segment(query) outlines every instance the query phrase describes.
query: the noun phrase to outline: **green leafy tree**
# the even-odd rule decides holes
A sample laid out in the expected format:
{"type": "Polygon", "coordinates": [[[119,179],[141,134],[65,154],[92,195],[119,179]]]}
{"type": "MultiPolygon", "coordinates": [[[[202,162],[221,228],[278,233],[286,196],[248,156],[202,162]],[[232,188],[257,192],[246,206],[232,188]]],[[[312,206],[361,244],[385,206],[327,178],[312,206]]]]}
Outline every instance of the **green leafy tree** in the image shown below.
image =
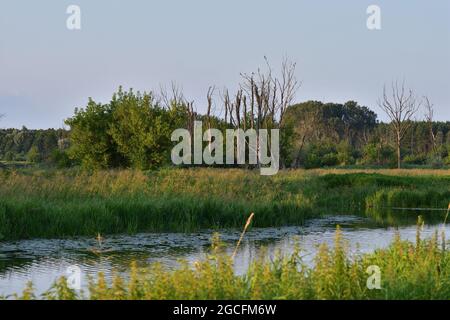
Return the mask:
{"type": "Polygon", "coordinates": [[[68,153],[72,159],[80,161],[84,167],[95,169],[125,166],[126,164],[125,160],[118,151],[118,147],[109,132],[113,117],[113,104],[102,105],[90,99],[85,109],[75,109],[75,115],[64,122],[71,127],[71,139],[72,145],[68,153]]]}
{"type": "Polygon", "coordinates": [[[42,160],[41,155],[37,146],[32,146],[28,152],[26,156],[27,161],[31,162],[32,163],[38,163],[42,160]]]}
{"type": "Polygon", "coordinates": [[[50,163],[54,165],[58,168],[67,168],[72,166],[73,162],[65,151],[57,149],[54,149],[50,157],[50,163]]]}
{"type": "Polygon", "coordinates": [[[118,150],[127,160],[134,167],[140,169],[146,169],[150,167],[156,167],[161,165],[167,157],[169,148],[171,145],[170,137],[172,132],[169,120],[168,112],[156,104],[151,94],[146,93],[142,94],[139,93],[135,94],[131,91],[125,92],[120,91],[113,99],[112,103],[114,111],[111,124],[108,132],[117,146],[118,150]]]}
{"type": "Polygon", "coordinates": [[[120,87],[118,91],[114,94],[109,104],[102,105],[90,100],[85,109],[75,109],[75,116],[65,121],[71,128],[71,146],[69,153],[72,159],[79,161],[84,167],[93,168],[132,167],[140,169],[146,169],[154,167],[159,167],[170,160],[170,151],[173,144],[170,139],[172,131],[177,128],[186,127],[187,116],[186,107],[183,103],[173,103],[166,108],[162,107],[156,102],[151,93],[134,93],[131,89],[125,92],[120,87]]]}

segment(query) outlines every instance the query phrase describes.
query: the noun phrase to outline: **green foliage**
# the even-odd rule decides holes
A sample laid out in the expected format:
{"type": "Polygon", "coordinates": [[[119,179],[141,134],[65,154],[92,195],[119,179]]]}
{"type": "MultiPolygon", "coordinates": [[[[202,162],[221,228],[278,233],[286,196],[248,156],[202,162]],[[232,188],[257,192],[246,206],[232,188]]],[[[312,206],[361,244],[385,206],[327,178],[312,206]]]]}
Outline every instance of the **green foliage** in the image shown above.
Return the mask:
{"type": "Polygon", "coordinates": [[[70,158],[67,152],[59,149],[54,149],[49,160],[51,164],[55,166],[60,169],[64,168],[68,168],[72,166],[73,166],[74,163],[70,158]]]}
{"type": "Polygon", "coordinates": [[[363,152],[363,164],[373,165],[392,166],[395,164],[396,158],[396,154],[394,148],[388,145],[377,143],[370,143],[365,146],[363,152]]]}
{"type": "Polygon", "coordinates": [[[15,154],[11,151],[7,151],[5,155],[4,156],[4,160],[7,161],[14,161],[15,159],[15,154]]]}
{"type": "Polygon", "coordinates": [[[109,134],[109,130],[113,117],[113,109],[111,105],[104,105],[97,103],[90,99],[86,109],[76,109],[73,117],[66,120],[66,124],[71,127],[71,138],[72,144],[69,150],[69,154],[71,158],[78,161],[86,168],[104,168],[117,167],[124,164],[124,160],[117,151],[117,145],[109,134]]]}
{"type": "Polygon", "coordinates": [[[443,161],[445,165],[450,165],[450,153],[443,161]]]}
{"type": "Polygon", "coordinates": [[[432,155],[427,159],[427,163],[431,165],[434,168],[442,168],[444,164],[444,162],[441,156],[439,155],[432,155]]]}
{"type": "Polygon", "coordinates": [[[359,106],[356,102],[350,101],[344,104],[324,103],[316,101],[308,101],[288,108],[283,121],[282,131],[286,131],[282,137],[282,158],[290,165],[296,167],[300,165],[306,168],[313,168],[322,166],[349,165],[354,163],[355,150],[359,149],[366,143],[365,139],[369,136],[377,125],[376,114],[365,107],[359,106]],[[329,148],[330,145],[334,146],[328,152],[319,149],[329,148]],[[320,158],[326,156],[325,162],[320,158]]]}
{"type": "Polygon", "coordinates": [[[344,166],[351,165],[355,164],[356,160],[355,161],[355,156],[357,156],[350,144],[345,141],[343,141],[337,145],[337,160],[338,164],[344,166]]]}
{"type": "Polygon", "coordinates": [[[3,160],[10,161],[23,161],[28,160],[28,153],[32,156],[34,162],[47,162],[50,160],[52,152],[58,147],[58,141],[61,139],[67,138],[68,132],[61,129],[31,130],[24,127],[20,129],[0,129],[0,154],[3,154],[3,160]]]}
{"type": "MultiPolygon", "coordinates": [[[[84,108],[76,109],[74,115],[65,121],[70,127],[70,131],[60,129],[30,130],[25,127],[18,129],[0,129],[0,154],[5,161],[24,161],[28,159],[28,153],[35,156],[33,161],[61,167],[69,165],[68,161],[55,161],[54,151],[59,149],[69,156],[71,165],[80,163],[83,168],[94,169],[127,168],[149,169],[160,168],[170,163],[170,151],[173,144],[170,140],[171,133],[178,128],[188,128],[192,120],[211,120],[211,127],[223,131],[234,126],[217,117],[198,114],[188,115],[187,104],[179,101],[171,101],[164,107],[158,104],[152,93],[124,91],[120,87],[107,104],[98,103],[91,99],[84,108]],[[41,156],[36,157],[36,149],[30,150],[35,146],[41,156]]],[[[390,167],[395,165],[395,138],[392,134],[392,124],[379,123],[374,112],[352,100],[343,104],[308,101],[288,107],[280,125],[280,163],[282,168],[310,168],[357,165],[390,167]]],[[[450,164],[450,122],[433,122],[432,126],[436,138],[433,142],[430,135],[430,123],[416,120],[403,139],[401,152],[404,157],[403,161],[406,166],[425,166],[437,168],[450,164]]],[[[250,123],[250,115],[247,119],[247,129],[250,123]]]]}
{"type": "Polygon", "coordinates": [[[37,147],[36,146],[32,146],[28,152],[27,155],[27,161],[28,161],[32,163],[37,163],[41,161],[41,155],[37,147]]]}
{"type": "Polygon", "coordinates": [[[411,155],[411,154],[404,157],[403,161],[405,164],[418,165],[423,165],[427,163],[427,155],[425,154],[411,155]]]}
{"type": "Polygon", "coordinates": [[[205,228],[240,227],[250,211],[256,214],[255,227],[301,225],[306,219],[336,212],[356,213],[360,214],[372,206],[377,206],[376,198],[384,199],[381,194],[390,194],[388,205],[431,207],[446,207],[449,200],[450,180],[445,171],[442,176],[406,176],[356,173],[350,174],[330,174],[326,172],[284,171],[273,177],[260,176],[258,171],[226,169],[175,169],[144,172],[131,170],[99,171],[87,172],[75,168],[68,170],[29,170],[0,172],[0,233],[4,239],[17,239],[41,237],[58,237],[102,234],[173,231],[178,232],[194,231],[205,228]]]}
{"type": "Polygon", "coordinates": [[[171,126],[170,113],[155,104],[153,97],[149,94],[134,94],[132,91],[126,92],[119,91],[117,95],[111,103],[114,107],[113,118],[109,128],[109,133],[114,141],[118,145],[118,150],[134,168],[143,169],[147,169],[151,167],[157,167],[166,162],[169,157],[171,143],[170,138],[172,132],[174,128],[171,126]]]}
{"type": "Polygon", "coordinates": [[[119,88],[118,92],[114,94],[109,104],[102,105],[90,100],[85,109],[77,109],[74,116],[65,122],[71,127],[71,145],[70,154],[71,158],[80,162],[85,167],[94,169],[124,167],[131,167],[139,169],[146,169],[163,165],[169,161],[172,144],[170,139],[172,131],[186,125],[186,108],[182,105],[172,105],[169,109],[158,106],[151,93],[134,93],[131,89],[127,92],[119,88]]]}
{"type": "Polygon", "coordinates": [[[339,161],[336,146],[330,143],[324,143],[322,144],[311,144],[308,149],[306,153],[306,158],[302,161],[306,169],[315,168],[329,166],[333,166],[337,165],[339,161]]]}

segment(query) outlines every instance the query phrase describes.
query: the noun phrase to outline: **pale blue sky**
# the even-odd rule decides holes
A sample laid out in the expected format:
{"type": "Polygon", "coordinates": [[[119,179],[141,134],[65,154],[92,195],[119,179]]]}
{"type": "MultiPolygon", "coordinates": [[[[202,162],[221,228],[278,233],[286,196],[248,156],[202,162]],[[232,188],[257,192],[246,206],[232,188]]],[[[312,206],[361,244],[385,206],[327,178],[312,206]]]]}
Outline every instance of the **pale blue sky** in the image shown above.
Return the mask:
{"type": "Polygon", "coordinates": [[[161,84],[169,85],[172,80],[182,86],[186,96],[195,101],[198,110],[204,110],[205,94],[210,85],[234,87],[239,80],[239,72],[250,72],[264,64],[263,56],[267,56],[275,68],[285,55],[298,63],[297,76],[303,83],[295,101],[315,100],[342,102],[352,99],[377,111],[376,102],[381,93],[383,84],[396,79],[406,79],[409,85],[420,95],[428,95],[436,106],[436,117],[442,120],[450,120],[450,0],[421,1],[417,0],[378,1],[354,0],[312,0],[308,1],[290,0],[267,1],[263,0],[160,0],[156,1],[82,0],[63,1],[59,0],[0,0],[0,113],[7,114],[0,122],[0,127],[18,127],[25,125],[30,128],[62,127],[63,119],[72,115],[74,107],[85,105],[89,96],[106,103],[119,84],[139,90],[158,89],[161,84]],[[66,7],[71,4],[80,5],[82,12],[82,31],[69,31],[66,27],[66,7]],[[366,10],[369,4],[380,5],[382,12],[382,31],[369,31],[366,27],[366,10]]]}

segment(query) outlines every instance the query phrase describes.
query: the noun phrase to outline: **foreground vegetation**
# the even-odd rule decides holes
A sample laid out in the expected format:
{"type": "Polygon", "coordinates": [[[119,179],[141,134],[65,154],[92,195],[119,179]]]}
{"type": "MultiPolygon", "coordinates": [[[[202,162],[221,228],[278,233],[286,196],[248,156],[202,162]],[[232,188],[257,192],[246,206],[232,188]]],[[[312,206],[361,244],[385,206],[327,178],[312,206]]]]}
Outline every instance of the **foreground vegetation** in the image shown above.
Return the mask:
{"type": "MultiPolygon", "coordinates": [[[[331,170],[306,171],[302,170],[284,171],[273,177],[263,177],[256,171],[229,169],[169,169],[147,172],[127,170],[89,172],[74,170],[38,170],[28,169],[0,171],[0,240],[46,237],[92,236],[102,234],[169,231],[186,232],[206,228],[240,227],[248,212],[254,212],[256,216],[254,226],[259,227],[290,225],[301,225],[306,219],[326,214],[366,213],[383,220],[386,214],[390,217],[388,207],[402,207],[447,208],[450,197],[450,177],[448,171],[432,170],[427,171],[413,170],[386,170],[375,173],[369,170],[364,172],[331,170]]],[[[444,213],[437,211],[433,213],[440,221],[444,213]]]]}
{"type": "MultiPolygon", "coordinates": [[[[389,247],[370,254],[358,255],[350,255],[338,227],[334,248],[329,248],[324,244],[320,248],[311,267],[303,263],[301,250],[296,250],[291,256],[279,257],[272,262],[260,258],[253,262],[244,276],[238,276],[234,274],[232,258],[222,253],[220,243],[214,240],[211,254],[202,261],[195,262],[193,266],[184,261],[178,269],[169,271],[157,263],[146,270],[139,270],[132,264],[130,277],[126,279],[116,275],[110,284],[101,272],[96,280],[91,279],[87,294],[75,292],[68,287],[66,279],[62,278],[48,291],[39,298],[46,299],[109,299],[289,299],[441,299],[446,300],[450,299],[450,253],[446,247],[444,233],[440,237],[437,231],[433,238],[425,241],[420,238],[420,227],[418,227],[416,243],[404,242],[397,236],[389,247]],[[367,283],[376,284],[369,279],[368,266],[378,266],[380,271],[381,289],[368,289],[367,283]]],[[[22,295],[12,297],[18,299],[36,299],[31,282],[22,295]]]]}

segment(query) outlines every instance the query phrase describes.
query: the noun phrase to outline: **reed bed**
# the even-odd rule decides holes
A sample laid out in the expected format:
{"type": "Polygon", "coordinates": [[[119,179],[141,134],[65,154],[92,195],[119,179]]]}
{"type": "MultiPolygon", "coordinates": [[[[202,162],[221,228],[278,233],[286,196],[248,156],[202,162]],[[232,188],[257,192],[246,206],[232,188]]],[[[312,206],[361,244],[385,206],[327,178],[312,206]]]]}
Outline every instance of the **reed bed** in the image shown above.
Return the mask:
{"type": "Polygon", "coordinates": [[[383,170],[381,174],[342,170],[302,170],[282,171],[277,175],[270,177],[260,176],[257,170],[195,168],[191,169],[164,169],[157,171],[116,170],[91,172],[73,170],[45,170],[27,169],[12,171],[0,171],[0,240],[35,238],[48,238],[103,234],[170,231],[177,232],[187,232],[207,228],[218,228],[239,227],[246,218],[243,213],[254,212],[259,218],[254,222],[254,227],[301,225],[306,219],[327,214],[360,214],[393,206],[439,208],[446,208],[450,198],[450,176],[426,170],[422,176],[418,170],[406,170],[408,174],[395,170],[383,170]]]}

